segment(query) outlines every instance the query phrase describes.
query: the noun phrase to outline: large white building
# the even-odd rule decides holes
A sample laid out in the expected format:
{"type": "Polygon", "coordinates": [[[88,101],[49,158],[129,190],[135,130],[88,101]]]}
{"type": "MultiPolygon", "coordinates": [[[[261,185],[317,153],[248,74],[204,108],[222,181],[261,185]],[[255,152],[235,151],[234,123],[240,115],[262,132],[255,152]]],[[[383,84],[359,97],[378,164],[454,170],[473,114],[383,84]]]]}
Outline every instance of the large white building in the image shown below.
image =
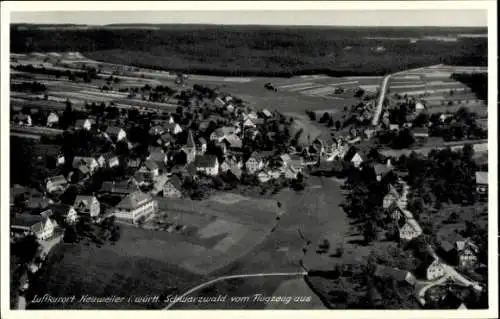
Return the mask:
{"type": "Polygon", "coordinates": [[[138,220],[142,218],[146,218],[157,211],[158,205],[156,201],[152,199],[149,195],[139,191],[127,195],[116,207],[115,205],[114,214],[117,219],[131,223],[136,224],[138,220]]]}

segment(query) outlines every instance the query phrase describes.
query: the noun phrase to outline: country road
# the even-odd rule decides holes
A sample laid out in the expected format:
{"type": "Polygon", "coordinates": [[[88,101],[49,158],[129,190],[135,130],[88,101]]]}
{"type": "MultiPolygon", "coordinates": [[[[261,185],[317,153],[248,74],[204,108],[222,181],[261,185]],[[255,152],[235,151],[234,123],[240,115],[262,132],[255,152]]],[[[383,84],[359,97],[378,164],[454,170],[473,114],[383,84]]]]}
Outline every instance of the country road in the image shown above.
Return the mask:
{"type": "Polygon", "coordinates": [[[384,77],[381,88],[379,98],[377,104],[372,121],[372,125],[374,126],[378,125],[379,119],[382,112],[382,109],[385,98],[385,96],[387,92],[387,88],[389,80],[391,76],[392,75],[388,75],[384,77]]]}
{"type": "MultiPolygon", "coordinates": [[[[219,277],[201,284],[194,287],[189,290],[177,298],[181,299],[188,296],[194,292],[203,288],[211,285],[218,282],[231,279],[246,278],[257,277],[280,276],[304,276],[308,274],[305,270],[301,272],[277,273],[266,273],[248,274],[232,275],[219,277]]],[[[165,310],[169,309],[177,303],[177,301],[173,301],[164,308],[165,310]]]]}

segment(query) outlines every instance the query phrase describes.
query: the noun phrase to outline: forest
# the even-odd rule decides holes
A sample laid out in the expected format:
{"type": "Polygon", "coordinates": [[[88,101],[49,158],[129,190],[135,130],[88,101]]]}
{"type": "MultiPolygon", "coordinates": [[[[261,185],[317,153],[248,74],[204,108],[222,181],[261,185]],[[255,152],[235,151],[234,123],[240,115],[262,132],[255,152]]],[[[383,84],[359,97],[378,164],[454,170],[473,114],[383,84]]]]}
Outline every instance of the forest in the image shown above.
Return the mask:
{"type": "Polygon", "coordinates": [[[348,28],[310,27],[218,26],[161,27],[157,29],[125,29],[93,28],[86,30],[65,28],[48,30],[12,25],[11,30],[11,53],[78,51],[92,59],[105,62],[126,64],[154,69],[187,72],[198,74],[230,76],[287,76],[322,73],[332,76],[367,75],[379,75],[411,68],[442,63],[454,65],[487,65],[487,38],[461,38],[454,42],[423,40],[411,44],[408,40],[370,39],[366,37],[418,37],[466,32],[466,30],[442,30],[431,28],[348,28]],[[376,47],[383,47],[383,51],[377,53],[376,47]]]}

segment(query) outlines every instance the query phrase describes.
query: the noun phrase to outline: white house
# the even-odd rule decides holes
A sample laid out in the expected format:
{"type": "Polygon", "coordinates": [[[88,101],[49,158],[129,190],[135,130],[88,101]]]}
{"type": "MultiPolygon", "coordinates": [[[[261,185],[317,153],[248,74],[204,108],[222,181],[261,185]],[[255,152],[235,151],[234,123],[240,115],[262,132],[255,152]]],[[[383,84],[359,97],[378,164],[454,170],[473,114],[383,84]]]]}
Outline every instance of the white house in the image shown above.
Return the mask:
{"type": "Polygon", "coordinates": [[[68,224],[72,224],[76,223],[77,219],[77,213],[73,206],[65,204],[60,203],[58,204],[54,204],[50,206],[49,207],[49,208],[41,213],[41,216],[49,218],[61,218],[56,220],[62,220],[62,219],[68,224]]]}
{"type": "Polygon", "coordinates": [[[272,177],[266,172],[262,171],[257,174],[257,176],[258,180],[262,183],[265,183],[272,179],[272,177]]]}
{"type": "Polygon", "coordinates": [[[159,175],[159,168],[155,161],[150,160],[146,160],[143,165],[138,171],[139,172],[143,172],[151,174],[151,175],[153,178],[159,175]]]}
{"type": "Polygon", "coordinates": [[[96,197],[92,196],[78,195],[75,199],[73,206],[74,206],[78,214],[88,215],[91,217],[97,217],[100,213],[100,204],[96,197]]]}
{"type": "Polygon", "coordinates": [[[92,122],[89,120],[91,119],[80,119],[75,122],[75,129],[91,130],[92,122]]]}
{"type": "Polygon", "coordinates": [[[200,155],[195,157],[194,164],[195,168],[196,166],[196,171],[205,173],[206,174],[212,176],[218,175],[219,173],[219,165],[217,157],[214,155],[200,155]]]}
{"type": "Polygon", "coordinates": [[[253,174],[260,170],[264,168],[265,165],[263,157],[258,153],[257,152],[253,152],[246,162],[245,165],[246,169],[248,173],[253,174]]]}
{"type": "Polygon", "coordinates": [[[38,240],[46,240],[50,238],[54,234],[55,225],[50,218],[45,218],[41,216],[37,216],[26,214],[16,214],[15,218],[11,222],[11,229],[13,232],[22,233],[23,235],[34,234],[38,240]]]}
{"type": "Polygon", "coordinates": [[[59,117],[56,113],[52,112],[48,115],[47,119],[46,124],[47,127],[51,127],[58,123],[59,121],[59,117]]]}
{"type": "Polygon", "coordinates": [[[399,230],[399,237],[404,240],[409,241],[420,236],[423,232],[419,224],[413,219],[410,219],[406,221],[406,222],[399,230]]]}
{"type": "Polygon", "coordinates": [[[142,192],[138,191],[126,196],[114,209],[114,214],[117,219],[128,222],[133,224],[137,224],[138,220],[143,218],[145,219],[156,212],[158,208],[158,205],[156,201],[152,199],[152,197],[142,192]]]}
{"type": "Polygon", "coordinates": [[[430,281],[432,281],[442,277],[445,273],[443,265],[436,259],[435,259],[427,265],[426,274],[426,279],[430,281]]]}
{"type": "Polygon", "coordinates": [[[105,132],[110,139],[116,142],[118,142],[126,138],[126,133],[122,128],[114,126],[109,126],[106,130],[106,132],[105,132]]]}
{"type": "Polygon", "coordinates": [[[352,148],[348,150],[345,155],[344,158],[345,161],[350,162],[357,168],[363,163],[363,159],[359,153],[355,148],[352,148]]]}
{"type": "Polygon", "coordinates": [[[255,121],[253,121],[249,118],[248,118],[244,121],[243,125],[244,127],[248,127],[255,128],[256,126],[254,122],[255,121]]]}

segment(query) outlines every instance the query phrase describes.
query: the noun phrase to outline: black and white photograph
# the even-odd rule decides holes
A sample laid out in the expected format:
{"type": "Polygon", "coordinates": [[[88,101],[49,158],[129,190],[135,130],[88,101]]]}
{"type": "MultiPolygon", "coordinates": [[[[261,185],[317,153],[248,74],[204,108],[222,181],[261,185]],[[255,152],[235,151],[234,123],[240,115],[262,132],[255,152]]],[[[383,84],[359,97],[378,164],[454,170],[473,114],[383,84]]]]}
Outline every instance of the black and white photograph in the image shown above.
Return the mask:
{"type": "Polygon", "coordinates": [[[307,1],[263,3],[251,0],[239,10],[236,2],[200,2],[198,7],[164,2],[149,3],[91,2],[73,7],[67,2],[28,6],[9,0],[2,7],[2,59],[2,311],[59,310],[168,310],[240,310],[289,310],[366,310],[359,317],[385,316],[368,310],[440,310],[448,318],[495,317],[498,313],[496,5],[494,1],[432,1],[417,7],[418,1],[317,3],[308,7],[307,1]]]}

